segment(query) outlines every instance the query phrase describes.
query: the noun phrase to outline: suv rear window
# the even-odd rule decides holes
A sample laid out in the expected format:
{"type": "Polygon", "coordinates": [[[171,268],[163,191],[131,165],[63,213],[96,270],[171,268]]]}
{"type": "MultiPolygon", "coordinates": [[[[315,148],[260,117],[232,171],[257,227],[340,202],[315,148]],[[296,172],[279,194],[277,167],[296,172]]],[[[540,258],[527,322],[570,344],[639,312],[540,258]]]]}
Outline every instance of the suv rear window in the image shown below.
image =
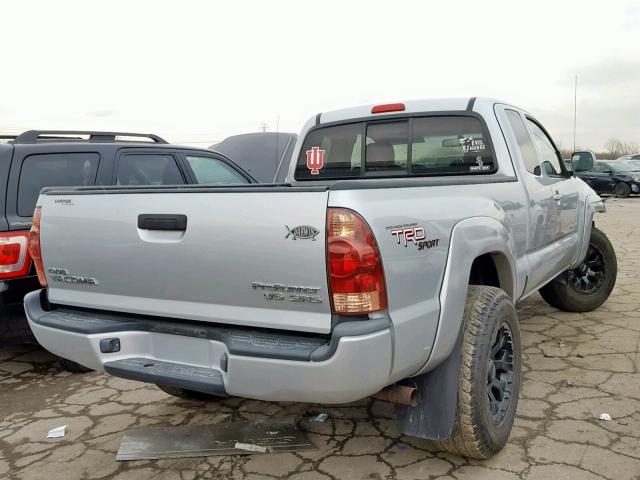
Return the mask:
{"type": "Polygon", "coordinates": [[[40,191],[45,186],[92,186],[95,182],[100,156],[96,153],[62,153],[60,154],[36,154],[27,156],[23,161],[21,168],[18,186],[18,199],[17,212],[20,217],[31,217],[40,191]]]}
{"type": "Polygon", "coordinates": [[[316,180],[361,177],[438,175],[491,173],[497,170],[486,134],[480,120],[473,116],[449,115],[411,118],[400,120],[367,122],[324,127],[311,131],[306,138],[298,160],[295,177],[299,180],[316,180]],[[365,146],[363,150],[363,137],[365,146]]]}

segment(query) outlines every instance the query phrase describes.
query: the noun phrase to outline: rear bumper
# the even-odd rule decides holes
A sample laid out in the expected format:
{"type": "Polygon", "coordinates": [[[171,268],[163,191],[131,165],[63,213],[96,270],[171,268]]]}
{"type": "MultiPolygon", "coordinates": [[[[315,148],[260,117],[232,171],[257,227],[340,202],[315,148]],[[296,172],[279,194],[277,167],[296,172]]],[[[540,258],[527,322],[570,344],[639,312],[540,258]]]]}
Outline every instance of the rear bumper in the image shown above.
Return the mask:
{"type": "Polygon", "coordinates": [[[373,394],[388,385],[393,353],[390,321],[386,318],[345,322],[335,327],[331,337],[203,324],[66,308],[45,311],[39,290],[25,296],[25,309],[29,324],[39,343],[52,353],[97,370],[105,370],[115,375],[153,383],[161,383],[215,393],[272,401],[295,401],[333,404],[351,402],[373,394]],[[101,351],[101,340],[117,338],[120,344],[119,352],[107,353],[101,351]]]}

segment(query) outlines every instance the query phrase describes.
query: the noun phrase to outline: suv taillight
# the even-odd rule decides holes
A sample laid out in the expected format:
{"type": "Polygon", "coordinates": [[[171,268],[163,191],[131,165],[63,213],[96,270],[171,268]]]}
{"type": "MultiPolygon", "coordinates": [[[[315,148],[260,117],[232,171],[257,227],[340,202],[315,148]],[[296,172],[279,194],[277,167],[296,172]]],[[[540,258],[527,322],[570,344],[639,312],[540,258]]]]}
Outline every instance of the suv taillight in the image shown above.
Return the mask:
{"type": "Polygon", "coordinates": [[[22,277],[28,274],[30,266],[30,257],[27,248],[27,238],[28,232],[23,231],[11,232],[0,233],[0,279],[5,279],[22,277]]]}
{"type": "Polygon", "coordinates": [[[44,268],[41,255],[40,236],[41,207],[36,207],[33,216],[31,229],[28,234],[28,250],[30,255],[34,262],[39,282],[43,287],[47,287],[47,280],[44,272],[44,268]]]}
{"type": "Polygon", "coordinates": [[[327,218],[327,244],[329,287],[331,298],[332,310],[334,314],[349,315],[360,315],[386,309],[387,305],[386,287],[381,258],[374,235],[371,229],[361,216],[350,210],[339,208],[329,208],[327,218]]]}

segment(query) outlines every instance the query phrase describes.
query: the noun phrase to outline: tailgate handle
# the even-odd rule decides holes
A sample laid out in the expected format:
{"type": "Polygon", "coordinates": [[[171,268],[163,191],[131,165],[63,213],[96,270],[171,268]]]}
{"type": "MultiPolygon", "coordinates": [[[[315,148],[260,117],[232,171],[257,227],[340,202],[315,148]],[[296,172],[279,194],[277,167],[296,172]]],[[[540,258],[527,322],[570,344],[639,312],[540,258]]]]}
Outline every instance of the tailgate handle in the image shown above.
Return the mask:
{"type": "Polygon", "coordinates": [[[187,226],[187,216],[180,214],[140,214],[138,217],[138,228],[146,230],[177,231],[185,231],[187,226]]]}

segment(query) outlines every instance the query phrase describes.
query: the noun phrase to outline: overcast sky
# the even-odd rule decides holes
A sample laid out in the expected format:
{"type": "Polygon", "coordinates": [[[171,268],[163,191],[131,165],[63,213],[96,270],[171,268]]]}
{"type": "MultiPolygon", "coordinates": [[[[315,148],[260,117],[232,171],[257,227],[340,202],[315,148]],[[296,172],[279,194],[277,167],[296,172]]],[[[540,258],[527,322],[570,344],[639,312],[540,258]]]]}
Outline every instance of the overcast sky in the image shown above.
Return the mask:
{"type": "Polygon", "coordinates": [[[423,1],[245,1],[205,2],[180,1],[36,2],[23,0],[3,3],[0,9],[0,133],[14,133],[30,128],[101,129],[152,132],[165,136],[171,141],[206,146],[229,135],[258,130],[263,122],[275,131],[278,116],[280,131],[299,131],[305,119],[318,112],[360,104],[419,98],[459,96],[493,96],[520,106],[535,114],[564,148],[573,145],[573,76],[578,75],[578,115],[577,144],[599,150],[611,136],[640,143],[640,1],[423,1]]]}

